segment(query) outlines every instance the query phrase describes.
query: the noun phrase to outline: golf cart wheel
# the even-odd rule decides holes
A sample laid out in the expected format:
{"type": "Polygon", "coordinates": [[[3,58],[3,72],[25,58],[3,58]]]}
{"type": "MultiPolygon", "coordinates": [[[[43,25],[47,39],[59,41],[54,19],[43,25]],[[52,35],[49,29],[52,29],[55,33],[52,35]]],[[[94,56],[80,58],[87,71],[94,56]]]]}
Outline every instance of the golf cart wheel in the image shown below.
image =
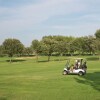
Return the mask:
{"type": "Polygon", "coordinates": [[[65,71],[63,71],[63,75],[67,75],[67,72],[65,71]]]}
{"type": "Polygon", "coordinates": [[[78,74],[80,76],[84,75],[83,72],[80,71],[78,74]]]}

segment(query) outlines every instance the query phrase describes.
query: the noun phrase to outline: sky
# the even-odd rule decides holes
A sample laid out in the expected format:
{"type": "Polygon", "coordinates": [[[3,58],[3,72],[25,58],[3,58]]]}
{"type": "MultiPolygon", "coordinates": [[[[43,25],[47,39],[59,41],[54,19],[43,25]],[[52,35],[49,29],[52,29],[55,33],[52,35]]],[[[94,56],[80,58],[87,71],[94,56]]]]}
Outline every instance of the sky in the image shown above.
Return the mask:
{"type": "Polygon", "coordinates": [[[76,37],[92,35],[94,35],[97,29],[100,29],[100,0],[0,0],[0,45],[2,44],[4,40],[10,38],[14,38],[18,39],[26,46],[30,46],[32,41],[35,39],[41,40],[42,36],[55,35],[72,36],[76,37]]]}

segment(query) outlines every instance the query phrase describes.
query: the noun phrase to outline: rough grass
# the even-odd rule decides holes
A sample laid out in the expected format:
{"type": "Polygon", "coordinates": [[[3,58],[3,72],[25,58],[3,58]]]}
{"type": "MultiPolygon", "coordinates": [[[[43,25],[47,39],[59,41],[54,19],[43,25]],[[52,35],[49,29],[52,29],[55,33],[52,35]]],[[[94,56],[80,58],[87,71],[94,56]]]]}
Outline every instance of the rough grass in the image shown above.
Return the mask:
{"type": "Polygon", "coordinates": [[[27,58],[23,61],[14,59],[15,61],[12,63],[7,62],[8,58],[0,58],[0,100],[80,100],[100,100],[100,61],[96,60],[97,61],[89,60],[88,63],[88,70],[86,75],[84,76],[71,75],[65,76],[62,75],[62,72],[66,62],[66,57],[61,57],[59,61],[59,57],[52,57],[50,62],[46,62],[47,57],[41,57],[40,56],[38,64],[35,60],[36,59],[29,59],[27,58]]]}

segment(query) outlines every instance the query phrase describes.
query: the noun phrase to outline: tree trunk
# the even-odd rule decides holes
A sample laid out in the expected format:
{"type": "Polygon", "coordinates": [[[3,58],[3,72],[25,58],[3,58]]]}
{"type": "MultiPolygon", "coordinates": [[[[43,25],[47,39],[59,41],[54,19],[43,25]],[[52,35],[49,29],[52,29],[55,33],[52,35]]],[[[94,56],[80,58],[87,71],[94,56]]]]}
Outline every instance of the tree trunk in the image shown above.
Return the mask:
{"type": "Polygon", "coordinates": [[[12,57],[10,57],[10,63],[12,63],[12,57]]]}
{"type": "Polygon", "coordinates": [[[38,54],[36,54],[36,62],[38,62],[38,54]]]}
{"type": "Polygon", "coordinates": [[[50,60],[50,53],[48,56],[48,63],[50,60]]]}

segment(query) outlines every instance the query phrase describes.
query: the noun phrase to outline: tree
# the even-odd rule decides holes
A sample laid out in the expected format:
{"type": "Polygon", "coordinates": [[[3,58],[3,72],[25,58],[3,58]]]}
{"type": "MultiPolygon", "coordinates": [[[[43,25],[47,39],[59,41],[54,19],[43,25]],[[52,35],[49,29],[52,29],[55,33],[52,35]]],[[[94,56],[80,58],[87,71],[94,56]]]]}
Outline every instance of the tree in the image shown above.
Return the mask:
{"type": "Polygon", "coordinates": [[[50,61],[51,54],[54,52],[55,48],[56,42],[52,36],[46,36],[42,38],[42,42],[43,46],[42,44],[43,48],[42,52],[48,55],[48,61],[50,61]]]}
{"type": "Polygon", "coordinates": [[[31,56],[29,55],[33,54],[33,51],[31,47],[27,47],[23,49],[25,50],[22,52],[26,55],[31,56]]]}
{"type": "Polygon", "coordinates": [[[64,37],[62,36],[53,36],[53,38],[56,42],[55,49],[54,47],[54,52],[56,52],[61,55],[63,55],[61,54],[65,51],[64,47],[66,46],[62,44],[64,44],[64,37]]]}
{"type": "Polygon", "coordinates": [[[95,42],[97,47],[97,52],[99,56],[99,61],[100,59],[100,29],[99,29],[95,32],[96,40],[95,42]]]}
{"type": "Polygon", "coordinates": [[[83,48],[85,52],[87,52],[91,54],[94,54],[96,49],[95,40],[96,39],[92,36],[87,36],[89,37],[84,37],[84,48],[83,48]]]}
{"type": "Polygon", "coordinates": [[[58,52],[61,56],[65,53],[68,52],[68,47],[66,42],[64,41],[57,41],[56,45],[55,46],[55,52],[58,52]]]}
{"type": "Polygon", "coordinates": [[[100,59],[100,40],[98,39],[96,39],[95,42],[96,48],[96,52],[97,52],[99,56],[99,61],[100,59]]]}
{"type": "Polygon", "coordinates": [[[0,45],[0,56],[3,56],[4,52],[4,49],[2,45],[0,45]]]}
{"type": "Polygon", "coordinates": [[[62,55],[69,52],[67,51],[70,51],[70,43],[73,39],[73,37],[61,36],[55,36],[53,37],[56,42],[55,48],[55,52],[61,53],[59,54],[62,55]]]}
{"type": "Polygon", "coordinates": [[[33,40],[31,46],[31,47],[35,53],[36,55],[36,60],[38,63],[38,55],[41,51],[41,45],[40,41],[36,40],[33,40]]]}
{"type": "Polygon", "coordinates": [[[98,29],[95,33],[96,38],[99,39],[100,39],[100,29],[98,29]]]}
{"type": "Polygon", "coordinates": [[[83,54],[86,53],[94,54],[96,50],[95,39],[93,36],[90,36],[86,37],[80,37],[75,39],[74,44],[75,47],[74,50],[78,51],[78,52],[83,54]]]}
{"type": "Polygon", "coordinates": [[[78,38],[73,39],[72,44],[73,51],[76,52],[74,51],[78,52],[78,54],[84,53],[83,52],[83,41],[82,37],[78,37],[78,38]]]}
{"type": "MultiPolygon", "coordinates": [[[[14,54],[16,54],[20,55],[23,51],[24,45],[17,39],[6,39],[3,43],[4,52],[7,54],[8,54],[8,56],[12,58],[14,54]]],[[[11,58],[10,61],[11,63],[11,58]]]]}

